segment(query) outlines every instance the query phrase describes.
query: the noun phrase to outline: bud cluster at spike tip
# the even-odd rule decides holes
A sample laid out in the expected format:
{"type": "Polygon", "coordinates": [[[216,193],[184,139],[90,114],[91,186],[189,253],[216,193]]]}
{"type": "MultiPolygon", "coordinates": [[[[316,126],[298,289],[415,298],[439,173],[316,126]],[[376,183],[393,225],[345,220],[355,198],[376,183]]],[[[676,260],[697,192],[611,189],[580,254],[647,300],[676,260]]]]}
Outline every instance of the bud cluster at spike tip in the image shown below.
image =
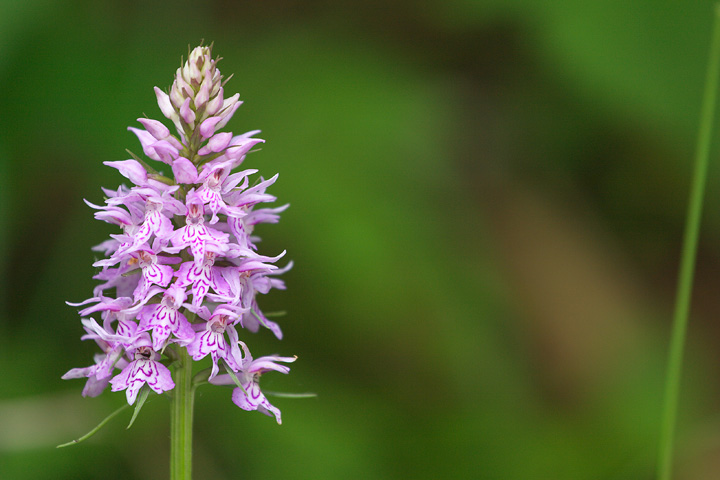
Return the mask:
{"type": "Polygon", "coordinates": [[[104,189],[105,205],[86,204],[96,210],[95,218],[120,227],[121,232],[93,248],[107,257],[94,263],[100,270],[94,278],[100,281],[89,300],[73,305],[79,307],[85,333],[82,339],[93,339],[102,350],[91,367],[70,369],[62,378],[87,378],[83,396],[97,396],[110,384],[112,392],[125,390],[129,405],[134,403],[143,385],[160,394],[175,387],[169,367],[174,350],[184,348],[196,362],[210,355],[212,365],[208,380],[215,385],[236,385],[230,398],[243,410],[257,410],[281,421],[281,414],[261,392],[258,381],[261,374],[272,370],[287,374],[290,368],[277,362],[292,363],[296,357],[267,356],[254,359],[242,338],[244,331],[256,332],[261,326],[270,330],[279,340],[283,337],[279,326],[264,315],[257,304],[256,294],[286,288],[277,276],[291,267],[278,268],[275,264],[286,252],[270,256],[259,255],[253,230],[257,223],[276,223],[286,206],[258,208],[277,199],[266,191],[278,178],[254,177],[256,169],[238,169],[253,146],[265,141],[254,137],[257,130],[239,135],[221,131],[241,104],[238,93],[225,99],[222,77],[208,46],[193,49],[184,65],[178,69],[169,94],[155,87],[158,104],[164,116],[174,124],[176,136],[160,121],[145,118],[137,119],[144,128],[129,128],[139,139],[145,156],[160,163],[156,170],[140,158],[103,163],[116,169],[133,184],[129,188],[123,185],[116,190],[104,189]]]}

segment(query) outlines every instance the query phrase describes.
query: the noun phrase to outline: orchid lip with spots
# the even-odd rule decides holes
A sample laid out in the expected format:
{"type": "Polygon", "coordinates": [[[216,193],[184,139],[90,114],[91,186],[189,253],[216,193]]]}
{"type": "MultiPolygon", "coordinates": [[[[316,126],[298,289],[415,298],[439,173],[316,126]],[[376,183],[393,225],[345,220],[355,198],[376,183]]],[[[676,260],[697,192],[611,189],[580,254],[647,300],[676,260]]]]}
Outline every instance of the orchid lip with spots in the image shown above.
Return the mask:
{"type": "Polygon", "coordinates": [[[186,62],[178,69],[169,92],[154,88],[158,106],[174,131],[159,120],[138,118],[141,128],[128,127],[139,140],[145,159],[135,155],[128,160],[103,162],[131,182],[115,190],[103,189],[106,196],[104,206],[85,201],[95,212],[95,218],[120,228],[94,249],[106,256],[93,264],[100,269],[94,278],[101,281],[89,299],[78,304],[86,333],[82,338],[95,341],[101,349],[92,366],[70,370],[63,378],[87,378],[83,396],[97,396],[109,386],[113,392],[125,391],[128,403],[133,405],[141,392],[172,393],[177,388],[181,357],[207,363],[208,374],[195,376],[215,385],[235,385],[227,397],[244,410],[257,410],[281,422],[280,411],[262,394],[258,381],[260,374],[271,370],[288,374],[289,368],[274,362],[294,362],[295,357],[261,357],[254,361],[246,344],[248,333],[266,327],[279,339],[283,336],[278,324],[267,319],[259,307],[257,296],[286,286],[277,276],[292,266],[276,267],[285,252],[271,256],[259,254],[253,230],[258,223],[276,223],[285,207],[263,207],[277,198],[266,192],[279,176],[259,177],[257,169],[239,169],[254,146],[264,142],[254,131],[239,135],[221,131],[240,106],[239,95],[226,96],[223,79],[209,46],[199,46],[191,51],[186,62]]]}

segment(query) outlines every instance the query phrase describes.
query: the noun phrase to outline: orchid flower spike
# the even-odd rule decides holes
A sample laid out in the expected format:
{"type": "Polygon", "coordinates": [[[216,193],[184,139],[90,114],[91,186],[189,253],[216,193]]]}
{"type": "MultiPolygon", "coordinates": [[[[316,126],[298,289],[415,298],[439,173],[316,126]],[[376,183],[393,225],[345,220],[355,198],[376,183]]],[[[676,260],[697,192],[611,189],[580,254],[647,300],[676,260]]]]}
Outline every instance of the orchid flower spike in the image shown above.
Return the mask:
{"type": "Polygon", "coordinates": [[[62,378],[86,378],[84,395],[97,396],[110,385],[112,392],[124,391],[129,404],[141,403],[148,394],[173,392],[177,383],[178,358],[205,363],[209,372],[204,378],[214,384],[234,386],[231,400],[243,410],[256,410],[275,417],[280,422],[280,410],[269,403],[258,387],[259,375],[272,371],[288,374],[289,368],[275,362],[293,362],[295,357],[264,356],[254,361],[245,342],[262,325],[281,339],[280,327],[260,311],[258,296],[274,289],[285,289],[284,283],[275,277],[287,269],[276,264],[284,255],[268,256],[257,252],[257,235],[250,235],[259,223],[275,223],[286,206],[261,208],[276,199],[266,191],[277,180],[277,175],[259,176],[257,169],[242,167],[253,146],[265,141],[254,136],[257,131],[237,135],[223,130],[241,105],[238,94],[228,95],[210,45],[194,48],[177,71],[169,91],[154,88],[160,112],[168,122],[146,118],[138,119],[139,124],[128,128],[139,139],[141,155],[132,154],[132,158],[103,162],[119,172],[126,184],[114,190],[105,189],[105,205],[85,201],[95,211],[94,216],[117,229],[93,250],[105,256],[93,263],[99,270],[94,277],[100,282],[89,299],[72,305],[80,307],[85,339],[96,341],[100,349],[91,366],[71,369],[62,378]]]}

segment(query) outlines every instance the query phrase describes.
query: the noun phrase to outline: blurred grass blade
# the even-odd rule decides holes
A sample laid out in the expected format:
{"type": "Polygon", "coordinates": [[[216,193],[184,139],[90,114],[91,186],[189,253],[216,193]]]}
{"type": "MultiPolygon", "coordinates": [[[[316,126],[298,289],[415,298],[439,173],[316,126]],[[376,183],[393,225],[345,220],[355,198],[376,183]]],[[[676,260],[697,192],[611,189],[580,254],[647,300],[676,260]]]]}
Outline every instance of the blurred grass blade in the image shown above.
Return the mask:
{"type": "Polygon", "coordinates": [[[672,473],[672,463],[674,436],[678,406],[684,347],[688,321],[699,232],[707,173],[708,161],[712,135],[712,130],[720,71],[720,4],[716,4],[714,11],[715,15],[701,114],[696,150],[695,165],[692,181],[685,228],[670,346],[658,458],[658,479],[663,480],[670,480],[672,473]]]}
{"type": "Polygon", "coordinates": [[[124,410],[129,407],[129,404],[125,404],[119,408],[108,416],[102,421],[93,429],[83,436],[70,442],[63,444],[57,446],[56,448],[61,448],[77,444],[91,437],[98,431],[109,421],[124,410]]]}

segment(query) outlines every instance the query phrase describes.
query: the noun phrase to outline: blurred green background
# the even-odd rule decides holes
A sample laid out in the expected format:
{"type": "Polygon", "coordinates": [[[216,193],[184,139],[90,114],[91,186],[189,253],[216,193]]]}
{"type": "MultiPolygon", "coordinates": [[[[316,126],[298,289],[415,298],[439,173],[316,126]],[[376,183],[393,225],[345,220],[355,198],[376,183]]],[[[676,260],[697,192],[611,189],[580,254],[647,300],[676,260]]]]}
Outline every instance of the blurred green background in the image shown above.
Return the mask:
{"type": "MultiPolygon", "coordinates": [[[[126,400],[108,391],[98,398],[81,398],[83,380],[60,381],[67,369],[91,364],[95,345],[78,339],[83,332],[76,311],[63,302],[87,299],[94,285],[91,248],[115,230],[95,220],[82,199],[101,203],[100,185],[113,188],[125,179],[101,162],[129,158],[125,150],[142,151],[134,135],[125,129],[141,116],[162,119],[151,87],[167,88],[187,46],[214,42],[222,73],[234,75],[226,90],[245,101],[228,127],[237,133],[260,128],[267,143],[244,163],[268,176],[281,173],[271,192],[292,205],[278,225],[261,226],[261,253],[275,254],[286,248],[296,267],[284,276],[289,289],[259,299],[264,310],[287,310],[282,343],[265,331],[245,339],[255,355],[299,355],[289,375],[264,375],[265,390],[318,393],[314,399],[270,399],[283,411],[283,423],[235,408],[225,388],[201,387],[196,403],[195,479],[653,479],[675,279],[712,19],[712,1],[611,0],[600,2],[537,0],[318,1],[206,2],[1,0],[0,5],[0,464],[1,479],[162,479],[168,477],[168,401],[156,397],[127,432],[128,413],[79,446],[57,450],[54,446],[82,435],[126,400]]],[[[720,477],[720,299],[720,175],[715,148],[710,174],[679,417],[676,465],[677,479],[714,479],[720,477]]]]}

